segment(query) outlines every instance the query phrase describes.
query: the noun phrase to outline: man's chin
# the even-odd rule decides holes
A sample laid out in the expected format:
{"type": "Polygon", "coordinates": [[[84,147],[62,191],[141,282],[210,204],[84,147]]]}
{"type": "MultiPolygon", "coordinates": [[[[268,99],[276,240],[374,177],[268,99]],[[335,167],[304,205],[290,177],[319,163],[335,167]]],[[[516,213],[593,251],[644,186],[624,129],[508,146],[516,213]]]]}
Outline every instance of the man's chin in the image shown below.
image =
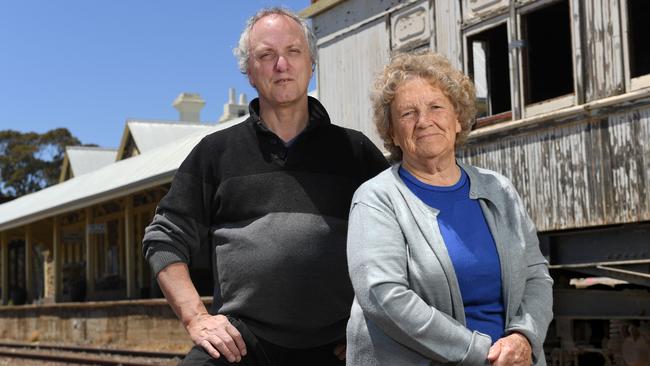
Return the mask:
{"type": "Polygon", "coordinates": [[[304,100],[306,103],[307,97],[306,99],[306,94],[302,95],[298,95],[298,93],[286,93],[288,94],[276,95],[269,99],[268,100],[269,103],[274,105],[283,106],[291,105],[300,102],[304,100]]]}

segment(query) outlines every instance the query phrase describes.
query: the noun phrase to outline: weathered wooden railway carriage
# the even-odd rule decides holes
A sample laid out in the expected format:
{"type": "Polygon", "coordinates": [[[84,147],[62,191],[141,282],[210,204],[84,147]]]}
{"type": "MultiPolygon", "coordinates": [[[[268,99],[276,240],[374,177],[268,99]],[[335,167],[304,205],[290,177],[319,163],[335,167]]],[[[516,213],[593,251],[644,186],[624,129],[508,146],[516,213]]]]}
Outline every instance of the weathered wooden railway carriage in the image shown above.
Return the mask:
{"type": "Polygon", "coordinates": [[[443,53],[457,66],[473,77],[476,85],[479,116],[468,142],[457,154],[462,160],[501,172],[513,180],[538,228],[542,247],[550,262],[555,280],[555,324],[549,332],[549,349],[555,347],[558,360],[560,340],[563,348],[604,349],[600,337],[611,338],[610,345],[617,342],[619,322],[609,322],[604,319],[618,318],[643,326],[650,316],[650,133],[650,43],[643,39],[649,34],[650,3],[644,0],[428,0],[412,1],[378,0],[319,0],[303,12],[312,19],[319,47],[318,94],[334,120],[365,132],[381,145],[371,121],[369,94],[373,78],[393,52],[426,49],[443,53]],[[625,280],[628,284],[613,290],[571,289],[569,278],[603,276],[625,280]]]}

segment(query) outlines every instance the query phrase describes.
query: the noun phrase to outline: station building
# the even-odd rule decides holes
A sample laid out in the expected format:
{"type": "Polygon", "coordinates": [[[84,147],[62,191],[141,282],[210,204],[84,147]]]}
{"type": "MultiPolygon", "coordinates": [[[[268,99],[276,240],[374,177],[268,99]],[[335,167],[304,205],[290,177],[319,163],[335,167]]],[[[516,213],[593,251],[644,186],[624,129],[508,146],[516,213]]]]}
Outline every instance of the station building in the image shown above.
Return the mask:
{"type": "MultiPolygon", "coordinates": [[[[180,112],[179,121],[127,120],[119,147],[115,149],[70,146],[66,148],[60,179],[60,183],[0,205],[0,258],[2,303],[16,305],[29,304],[150,298],[162,297],[140,250],[145,227],[150,223],[158,202],[168,190],[175,171],[194,146],[204,136],[242,121],[247,113],[247,104],[244,94],[236,104],[232,88],[229,101],[224,107],[222,122],[210,124],[200,123],[200,110],[205,103],[197,94],[183,93],[172,103],[180,112]]],[[[193,275],[198,279],[200,290],[206,295],[211,294],[211,273],[204,262],[193,265],[193,275]]]]}

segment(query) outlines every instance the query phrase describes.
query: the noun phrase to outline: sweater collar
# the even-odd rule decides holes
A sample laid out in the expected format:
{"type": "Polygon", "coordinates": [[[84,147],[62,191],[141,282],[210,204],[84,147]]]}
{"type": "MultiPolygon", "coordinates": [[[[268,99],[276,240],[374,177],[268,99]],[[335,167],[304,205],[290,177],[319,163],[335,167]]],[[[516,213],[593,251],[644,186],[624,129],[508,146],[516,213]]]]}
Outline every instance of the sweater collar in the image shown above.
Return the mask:
{"type": "Polygon", "coordinates": [[[494,201],[493,192],[489,187],[494,187],[495,182],[495,178],[493,175],[482,172],[477,168],[468,164],[466,164],[457,160],[457,164],[466,172],[470,181],[470,189],[469,196],[473,199],[485,199],[490,201],[494,201]]]}
{"type": "MultiPolygon", "coordinates": [[[[456,162],[466,173],[470,183],[469,197],[472,199],[482,199],[497,203],[499,200],[495,194],[494,187],[504,185],[495,174],[495,173],[481,169],[457,160],[456,162]]],[[[398,170],[401,162],[392,165],[393,174],[400,183],[402,179],[399,177],[398,170]]],[[[405,184],[403,188],[406,188],[405,184]]]]}
{"type": "MultiPolygon", "coordinates": [[[[308,116],[309,120],[305,131],[313,129],[320,126],[332,124],[331,123],[329,116],[323,105],[316,99],[308,95],[308,116]]],[[[249,104],[249,113],[252,121],[257,124],[262,123],[260,116],[260,107],[259,98],[254,98],[249,104]]]]}

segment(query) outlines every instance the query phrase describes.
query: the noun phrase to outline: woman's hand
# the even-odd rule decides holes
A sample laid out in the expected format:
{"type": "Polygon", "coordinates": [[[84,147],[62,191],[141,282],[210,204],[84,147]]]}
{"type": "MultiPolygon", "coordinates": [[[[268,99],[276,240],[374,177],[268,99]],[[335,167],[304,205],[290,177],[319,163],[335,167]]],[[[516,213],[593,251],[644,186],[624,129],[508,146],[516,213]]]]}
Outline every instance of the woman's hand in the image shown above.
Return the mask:
{"type": "Polygon", "coordinates": [[[527,338],[519,333],[513,333],[496,341],[490,349],[487,357],[492,366],[530,366],[532,363],[532,348],[527,338]]]}

